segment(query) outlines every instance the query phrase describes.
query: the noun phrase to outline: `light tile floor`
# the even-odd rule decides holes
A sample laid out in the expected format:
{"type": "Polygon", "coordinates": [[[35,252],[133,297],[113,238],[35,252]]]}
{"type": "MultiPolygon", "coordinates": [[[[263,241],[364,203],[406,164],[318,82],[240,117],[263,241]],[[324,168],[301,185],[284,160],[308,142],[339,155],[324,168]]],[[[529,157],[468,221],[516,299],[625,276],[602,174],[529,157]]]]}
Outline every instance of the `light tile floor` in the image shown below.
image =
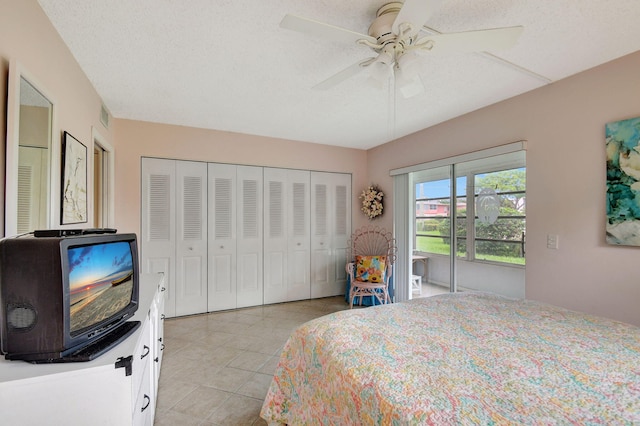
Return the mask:
{"type": "Polygon", "coordinates": [[[165,350],[161,372],[155,425],[266,425],[259,415],[261,406],[276,367],[281,350],[291,332],[302,323],[323,315],[350,308],[342,296],[300,301],[177,318],[167,319],[164,325],[165,350]]]}
{"type": "MultiPolygon", "coordinates": [[[[291,332],[302,323],[323,315],[350,308],[342,296],[247,308],[222,312],[167,319],[164,325],[165,350],[161,372],[155,425],[185,426],[190,425],[266,425],[259,417],[261,406],[276,367],[281,350],[291,332]]],[[[422,295],[412,297],[425,297],[446,292],[446,288],[423,283],[422,295]]]]}

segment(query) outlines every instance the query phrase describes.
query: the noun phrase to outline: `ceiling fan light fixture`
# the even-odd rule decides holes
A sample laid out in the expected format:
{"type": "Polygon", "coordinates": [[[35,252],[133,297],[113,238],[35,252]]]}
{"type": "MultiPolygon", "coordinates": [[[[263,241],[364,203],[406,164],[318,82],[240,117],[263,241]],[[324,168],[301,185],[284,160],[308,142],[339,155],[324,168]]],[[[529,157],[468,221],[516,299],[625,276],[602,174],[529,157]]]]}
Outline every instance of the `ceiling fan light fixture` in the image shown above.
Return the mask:
{"type": "Polygon", "coordinates": [[[381,88],[385,85],[389,78],[392,72],[393,57],[387,52],[383,51],[378,56],[369,66],[370,71],[370,75],[368,81],[370,85],[377,88],[381,88]]]}

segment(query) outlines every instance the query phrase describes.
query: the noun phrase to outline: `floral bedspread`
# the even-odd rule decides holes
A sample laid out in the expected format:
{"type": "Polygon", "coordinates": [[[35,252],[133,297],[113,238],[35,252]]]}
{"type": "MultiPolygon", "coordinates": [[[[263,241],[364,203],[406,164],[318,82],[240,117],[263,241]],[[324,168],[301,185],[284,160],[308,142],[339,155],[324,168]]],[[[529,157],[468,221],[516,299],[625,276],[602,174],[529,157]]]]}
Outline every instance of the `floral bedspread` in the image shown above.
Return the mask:
{"type": "Polygon", "coordinates": [[[414,300],[410,302],[335,313],[306,323],[293,333],[286,344],[260,414],[270,424],[306,425],[313,424],[340,425],[363,424],[405,425],[424,424],[640,424],[640,328],[531,301],[515,300],[479,293],[459,293],[414,300]]]}

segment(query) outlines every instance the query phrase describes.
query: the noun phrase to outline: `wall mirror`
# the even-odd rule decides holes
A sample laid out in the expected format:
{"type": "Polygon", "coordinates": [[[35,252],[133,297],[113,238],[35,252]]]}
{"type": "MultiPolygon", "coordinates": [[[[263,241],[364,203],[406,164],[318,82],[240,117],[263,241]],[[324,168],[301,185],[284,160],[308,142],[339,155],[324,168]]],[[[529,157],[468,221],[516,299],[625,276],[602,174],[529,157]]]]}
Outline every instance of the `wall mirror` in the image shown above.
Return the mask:
{"type": "Polygon", "coordinates": [[[19,64],[12,60],[10,65],[7,110],[6,184],[5,211],[5,237],[30,232],[37,229],[47,229],[52,225],[53,197],[53,159],[55,150],[53,134],[55,120],[53,100],[35,80],[26,74],[19,64]]]}

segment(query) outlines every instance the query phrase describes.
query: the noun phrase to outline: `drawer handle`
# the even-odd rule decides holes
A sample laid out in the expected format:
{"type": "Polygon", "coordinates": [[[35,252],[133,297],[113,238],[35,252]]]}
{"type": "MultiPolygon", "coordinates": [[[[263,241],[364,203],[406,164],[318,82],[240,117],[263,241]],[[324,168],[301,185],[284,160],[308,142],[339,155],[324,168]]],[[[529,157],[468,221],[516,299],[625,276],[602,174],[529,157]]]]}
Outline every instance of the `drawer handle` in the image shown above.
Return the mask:
{"type": "Polygon", "coordinates": [[[145,401],[146,399],[146,404],[141,408],[141,412],[143,412],[149,407],[150,403],[150,398],[149,396],[145,394],[144,397],[145,401]]]}
{"type": "Polygon", "coordinates": [[[163,351],[165,348],[165,344],[163,344],[165,343],[161,344],[161,349],[159,350],[163,351]]]}
{"type": "Polygon", "coordinates": [[[166,291],[166,289],[167,288],[163,287],[161,289],[162,292],[166,291]]]}
{"type": "Polygon", "coordinates": [[[147,356],[150,352],[150,348],[146,345],[144,345],[144,348],[145,352],[141,355],[141,359],[142,359],[147,356]]]}

